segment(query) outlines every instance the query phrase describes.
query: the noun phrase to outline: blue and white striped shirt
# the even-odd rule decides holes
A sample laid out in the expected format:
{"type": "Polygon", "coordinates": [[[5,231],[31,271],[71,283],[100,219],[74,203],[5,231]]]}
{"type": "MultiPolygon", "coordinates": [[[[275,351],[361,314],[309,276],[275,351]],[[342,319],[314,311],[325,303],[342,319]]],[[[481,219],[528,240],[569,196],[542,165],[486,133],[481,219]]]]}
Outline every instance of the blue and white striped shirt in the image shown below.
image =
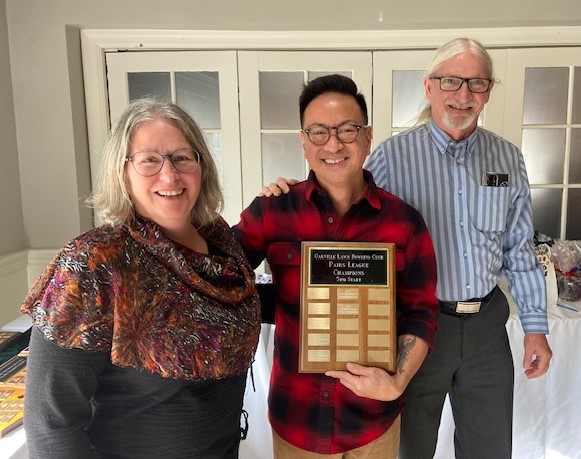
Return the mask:
{"type": "Polygon", "coordinates": [[[525,333],[548,333],[546,306],[546,288],[543,270],[535,257],[532,242],[533,230],[530,191],[523,157],[517,147],[491,132],[478,128],[465,140],[456,142],[434,124],[430,122],[389,138],[377,147],[368,159],[366,166],[372,173],[377,184],[417,208],[423,216],[432,237],[436,253],[438,274],[437,297],[444,301],[457,301],[483,297],[493,289],[502,275],[507,277],[510,292],[514,298],[525,333]],[[482,177],[485,172],[509,173],[509,187],[482,186],[482,177]]]}

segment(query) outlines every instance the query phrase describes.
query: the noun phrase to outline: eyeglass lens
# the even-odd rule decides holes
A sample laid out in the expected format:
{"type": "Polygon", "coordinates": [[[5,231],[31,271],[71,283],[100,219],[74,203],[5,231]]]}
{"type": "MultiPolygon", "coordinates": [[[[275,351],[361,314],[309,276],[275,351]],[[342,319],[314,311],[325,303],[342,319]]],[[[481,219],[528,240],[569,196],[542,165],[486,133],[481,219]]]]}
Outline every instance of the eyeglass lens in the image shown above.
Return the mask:
{"type": "Polygon", "coordinates": [[[466,82],[468,86],[469,91],[476,93],[482,93],[486,92],[489,88],[490,84],[490,80],[481,78],[475,78],[465,79],[457,77],[434,77],[434,79],[438,79],[440,82],[440,89],[444,91],[456,91],[460,89],[464,82],[466,82]]]}
{"type": "Polygon", "coordinates": [[[351,124],[345,124],[337,127],[315,126],[305,130],[311,142],[318,146],[324,145],[329,141],[332,130],[336,130],[336,134],[339,141],[343,143],[351,143],[357,138],[359,131],[363,126],[351,124]]]}
{"type": "Polygon", "coordinates": [[[144,176],[151,176],[155,175],[161,171],[165,160],[169,160],[175,169],[181,173],[193,173],[199,166],[199,154],[196,150],[190,149],[181,149],[167,155],[163,155],[156,151],[141,151],[132,155],[128,160],[132,162],[133,166],[137,173],[144,176]]]}

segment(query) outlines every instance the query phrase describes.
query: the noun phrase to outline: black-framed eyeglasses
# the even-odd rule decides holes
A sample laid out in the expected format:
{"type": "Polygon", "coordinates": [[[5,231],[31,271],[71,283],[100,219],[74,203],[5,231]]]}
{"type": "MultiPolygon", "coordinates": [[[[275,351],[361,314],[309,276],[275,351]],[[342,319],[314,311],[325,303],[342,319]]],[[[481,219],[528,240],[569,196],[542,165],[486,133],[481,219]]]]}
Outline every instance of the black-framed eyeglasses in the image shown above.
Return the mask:
{"type": "Polygon", "coordinates": [[[338,140],[342,143],[351,143],[355,141],[361,129],[369,127],[366,125],[359,125],[351,123],[345,123],[335,127],[322,125],[315,125],[306,129],[301,130],[306,133],[311,143],[318,146],[324,145],[329,141],[332,130],[335,130],[338,140]]]}
{"type": "Polygon", "coordinates": [[[433,80],[439,80],[441,91],[452,92],[458,91],[466,81],[469,92],[478,93],[484,93],[488,91],[492,82],[492,79],[480,78],[464,78],[449,76],[443,77],[429,77],[433,80]]]}
{"type": "Polygon", "coordinates": [[[140,175],[148,177],[154,176],[162,170],[165,160],[169,160],[175,170],[181,173],[192,173],[198,169],[200,162],[200,155],[196,150],[189,148],[183,148],[168,154],[163,155],[155,150],[145,150],[134,153],[131,157],[124,158],[126,162],[131,162],[136,172],[140,175]]]}

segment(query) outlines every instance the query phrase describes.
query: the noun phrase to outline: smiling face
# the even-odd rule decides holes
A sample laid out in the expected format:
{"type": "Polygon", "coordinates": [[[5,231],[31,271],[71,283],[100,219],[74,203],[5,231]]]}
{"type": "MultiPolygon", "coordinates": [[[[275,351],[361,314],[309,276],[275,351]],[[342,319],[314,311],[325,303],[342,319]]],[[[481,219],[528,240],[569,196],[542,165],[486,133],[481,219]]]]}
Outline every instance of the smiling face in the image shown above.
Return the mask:
{"type": "MultiPolygon", "coordinates": [[[[341,143],[337,137],[337,131],[333,129],[327,143],[320,146],[314,145],[309,139],[305,132],[300,132],[304,153],[309,165],[316,175],[320,185],[328,192],[335,187],[339,186],[348,188],[358,193],[364,185],[362,166],[370,152],[371,138],[371,127],[360,129],[356,139],[351,143],[341,143]]],[[[331,93],[324,93],[311,101],[304,111],[303,128],[308,129],[320,125],[330,127],[335,127],[348,123],[359,125],[365,124],[361,109],[354,98],[345,94],[331,93]]]]}
{"type": "MultiPolygon", "coordinates": [[[[479,115],[488,101],[493,84],[486,93],[473,93],[469,91],[465,82],[458,91],[452,92],[441,91],[439,80],[425,79],[424,84],[426,98],[431,106],[433,121],[456,141],[462,140],[469,136],[476,128],[479,115]]],[[[480,58],[469,52],[463,52],[443,62],[432,75],[436,77],[451,76],[463,78],[490,78],[485,65],[480,58]]]]}
{"type": "MultiPolygon", "coordinates": [[[[166,229],[177,230],[188,227],[191,223],[191,212],[200,193],[202,178],[201,164],[193,173],[179,173],[167,159],[163,164],[162,170],[156,175],[150,177],[140,176],[128,161],[125,166],[125,172],[128,184],[128,190],[136,211],[139,215],[152,220],[161,227],[166,229]]],[[[132,137],[129,153],[129,157],[140,151],[147,150],[155,150],[164,155],[169,154],[179,149],[192,147],[180,129],[174,124],[167,120],[158,119],[141,123],[136,129],[132,137]]]]}

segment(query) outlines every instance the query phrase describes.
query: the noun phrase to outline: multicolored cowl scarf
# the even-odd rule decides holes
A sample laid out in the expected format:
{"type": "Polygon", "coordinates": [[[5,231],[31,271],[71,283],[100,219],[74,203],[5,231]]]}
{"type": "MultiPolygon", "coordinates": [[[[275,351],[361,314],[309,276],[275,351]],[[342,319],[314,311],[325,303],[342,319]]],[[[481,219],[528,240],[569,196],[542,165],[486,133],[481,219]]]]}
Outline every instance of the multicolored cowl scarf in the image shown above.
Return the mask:
{"type": "Polygon", "coordinates": [[[260,331],[260,306],[253,280],[254,275],[226,222],[220,218],[199,231],[220,255],[205,255],[194,252],[170,240],[159,226],[138,216],[132,216],[124,224],[113,226],[107,225],[89,231],[66,244],[34,284],[22,305],[21,312],[31,315],[38,330],[48,339],[65,348],[110,352],[112,364],[122,367],[132,367],[167,377],[191,380],[230,377],[244,373],[252,362],[260,331]]]}

